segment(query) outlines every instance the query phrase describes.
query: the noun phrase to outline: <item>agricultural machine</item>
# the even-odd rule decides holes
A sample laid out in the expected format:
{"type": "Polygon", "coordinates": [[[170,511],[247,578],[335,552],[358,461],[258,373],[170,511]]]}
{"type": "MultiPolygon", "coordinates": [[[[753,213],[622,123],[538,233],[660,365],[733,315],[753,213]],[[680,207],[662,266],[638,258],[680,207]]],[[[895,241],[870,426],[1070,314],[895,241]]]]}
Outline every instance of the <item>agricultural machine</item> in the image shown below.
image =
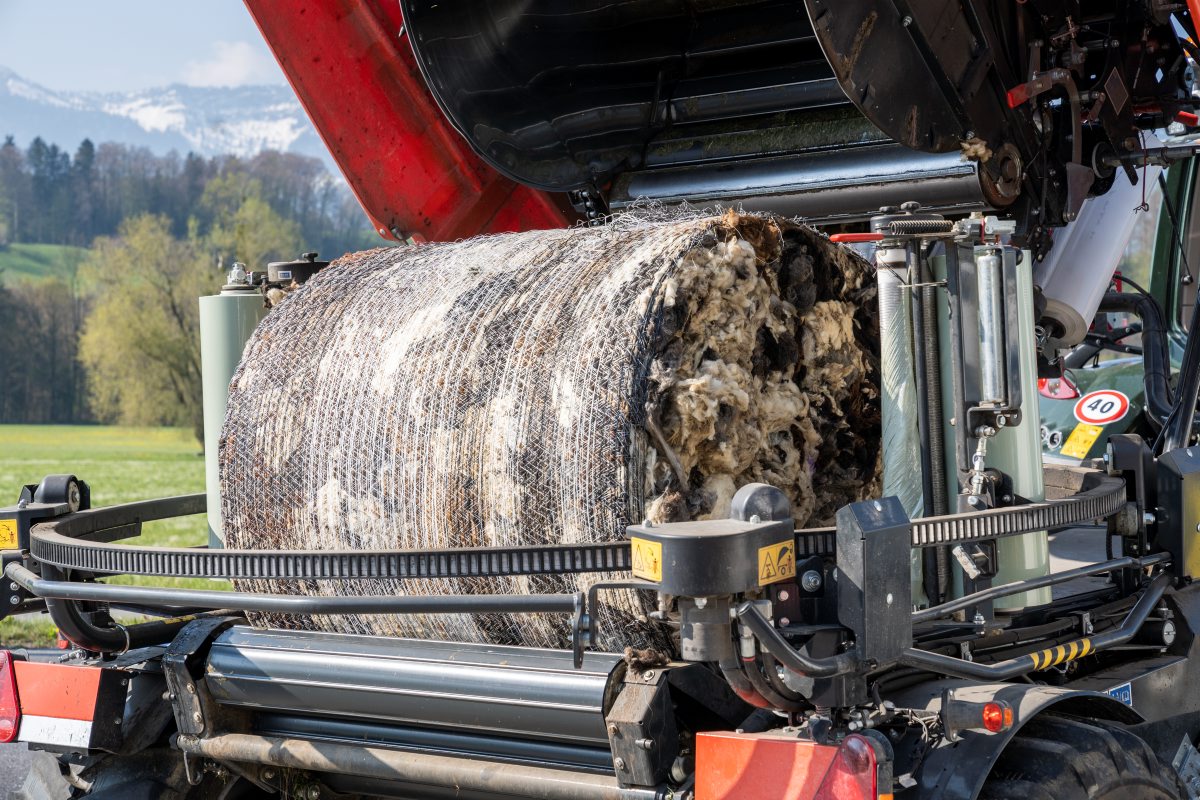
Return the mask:
{"type": "MultiPolygon", "coordinates": [[[[882,486],[839,508],[829,527],[798,527],[794,496],[764,481],[735,487],[723,518],[630,519],[621,539],[391,550],[325,544],[314,527],[310,549],[226,548],[219,459],[230,454],[228,388],[273,365],[242,347],[262,318],[290,313],[335,270],[312,257],[233,277],[220,295],[201,299],[209,494],[92,508],[85,476],[50,475],[0,512],[1,616],[45,610],[73,648],[54,663],[0,651],[0,737],[46,753],[23,791],[25,797],[542,798],[546,800],[716,800],[720,798],[1200,798],[1200,446],[1195,446],[1200,364],[1196,290],[1184,265],[1195,257],[1197,5],[1149,0],[992,2],[913,0],[557,0],[400,0],[246,0],[254,18],[379,234],[408,252],[483,233],[615,226],[645,210],[725,208],[803,220],[837,243],[870,249],[874,265],[856,298],[878,310],[874,363],[881,419],[859,451],[880,456],[882,486]],[[1078,455],[1067,464],[1042,463],[1037,380],[1062,378],[1099,309],[1122,312],[1142,327],[1141,426],[1117,432],[1130,393],[1112,385],[1090,385],[1061,435],[1078,455]],[[428,621],[485,615],[520,640],[525,619],[557,614],[564,648],[335,631],[345,614],[428,621]],[[1112,291],[1113,270],[1146,192],[1167,165],[1176,223],[1158,242],[1152,291],[1112,291]],[[670,648],[613,647],[623,633],[599,622],[607,593],[641,596],[670,648]],[[213,538],[208,548],[150,548],[131,543],[146,522],[207,512],[213,538]],[[1048,571],[1047,533],[1072,528],[1092,537],[1095,559],[1066,571],[1048,571]],[[104,582],[112,574],[233,579],[234,592],[104,582]],[[547,591],[563,579],[596,575],[585,591],[547,591]],[[490,582],[516,576],[527,592],[489,592],[490,582]],[[408,592],[372,592],[370,582],[403,580],[408,592]],[[368,589],[339,595],[322,587],[359,581],[368,589]],[[469,579],[476,591],[419,589],[469,579]]],[[[349,537],[378,511],[343,491],[312,499],[341,514],[349,537]]],[[[290,424],[354,413],[281,394],[276,417],[290,424]]],[[[330,438],[314,444],[318,459],[383,458],[330,438]]],[[[369,463],[378,482],[433,481],[416,462],[402,477],[369,463]]],[[[265,444],[253,456],[268,486],[282,473],[265,444]]],[[[379,417],[381,438],[416,422],[379,417]]],[[[471,482],[445,482],[445,495],[468,497],[471,482]]],[[[663,460],[668,482],[690,478],[663,460]]],[[[329,360],[356,363],[351,345],[329,360]]],[[[390,332],[363,326],[364,341],[390,332]]]]}

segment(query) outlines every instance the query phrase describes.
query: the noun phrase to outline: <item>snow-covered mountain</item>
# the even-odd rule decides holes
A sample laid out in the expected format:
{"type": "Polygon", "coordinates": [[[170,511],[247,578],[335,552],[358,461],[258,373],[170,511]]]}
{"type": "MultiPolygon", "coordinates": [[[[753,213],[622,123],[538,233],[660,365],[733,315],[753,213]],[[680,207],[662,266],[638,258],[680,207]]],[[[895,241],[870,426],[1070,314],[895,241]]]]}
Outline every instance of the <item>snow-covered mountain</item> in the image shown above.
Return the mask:
{"type": "Polygon", "coordinates": [[[0,138],[11,134],[24,147],[36,136],[71,151],[86,137],[97,143],[108,141],[144,146],[160,154],[174,149],[180,153],[252,155],[265,148],[320,157],[336,175],[335,166],[291,90],[287,86],[195,87],[176,84],[161,88],[116,93],[64,92],[47,89],[0,65],[0,138]]]}

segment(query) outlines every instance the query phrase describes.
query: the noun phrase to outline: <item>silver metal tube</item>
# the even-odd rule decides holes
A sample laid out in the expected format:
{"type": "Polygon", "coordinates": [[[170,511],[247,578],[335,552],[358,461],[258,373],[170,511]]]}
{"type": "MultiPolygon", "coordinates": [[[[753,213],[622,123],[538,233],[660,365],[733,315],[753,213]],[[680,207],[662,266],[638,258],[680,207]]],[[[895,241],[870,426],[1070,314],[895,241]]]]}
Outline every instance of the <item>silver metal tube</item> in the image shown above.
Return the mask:
{"type": "MultiPolygon", "coordinates": [[[[881,354],[880,372],[882,416],[883,495],[897,497],[911,519],[924,516],[921,469],[913,469],[921,460],[919,433],[917,426],[917,401],[913,376],[913,364],[910,296],[904,274],[907,269],[905,248],[879,249],[876,254],[881,354]]],[[[921,556],[916,552],[909,563],[913,602],[923,605],[927,600],[923,590],[921,556]]]]}
{"type": "Polygon", "coordinates": [[[654,800],[656,793],[653,789],[622,789],[614,777],[496,762],[301,739],[237,734],[225,734],[208,738],[180,735],[175,742],[182,752],[222,761],[233,761],[426,785],[433,787],[453,787],[466,794],[476,793],[499,797],[536,798],[540,800],[654,800]]]}
{"type": "Polygon", "coordinates": [[[982,402],[1002,404],[1008,396],[1006,371],[1007,367],[1006,345],[1004,325],[1004,294],[1002,258],[995,251],[988,251],[976,257],[980,347],[979,356],[982,402]]]}
{"type": "Polygon", "coordinates": [[[384,723],[453,729],[514,738],[539,739],[609,747],[604,717],[621,686],[623,657],[613,654],[586,653],[581,669],[574,669],[572,651],[381,638],[368,636],[256,629],[240,626],[225,631],[212,644],[204,674],[213,698],[222,705],[362,719],[384,723]]]}

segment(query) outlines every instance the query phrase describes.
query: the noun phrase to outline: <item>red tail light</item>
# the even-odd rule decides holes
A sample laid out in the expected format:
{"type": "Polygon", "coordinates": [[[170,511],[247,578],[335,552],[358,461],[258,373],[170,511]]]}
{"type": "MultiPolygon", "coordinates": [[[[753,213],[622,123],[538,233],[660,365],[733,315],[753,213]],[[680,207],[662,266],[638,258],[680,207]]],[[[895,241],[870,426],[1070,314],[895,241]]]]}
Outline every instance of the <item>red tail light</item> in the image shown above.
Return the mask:
{"type": "Polygon", "coordinates": [[[1077,388],[1066,376],[1059,378],[1039,378],[1037,384],[1039,394],[1049,399],[1062,400],[1072,400],[1078,398],[1080,394],[1077,388]]]}
{"type": "Polygon", "coordinates": [[[9,743],[16,739],[20,723],[20,712],[15,675],[11,654],[6,651],[0,651],[0,743],[9,743]]]}
{"type": "Polygon", "coordinates": [[[1012,727],[1014,717],[1012,708],[1006,703],[989,702],[984,705],[982,713],[982,720],[984,728],[990,732],[997,733],[1008,730],[1012,727]]]}
{"type": "Polygon", "coordinates": [[[865,738],[857,735],[851,735],[842,742],[819,788],[814,796],[814,800],[875,800],[877,796],[877,762],[875,750],[865,738]]]}

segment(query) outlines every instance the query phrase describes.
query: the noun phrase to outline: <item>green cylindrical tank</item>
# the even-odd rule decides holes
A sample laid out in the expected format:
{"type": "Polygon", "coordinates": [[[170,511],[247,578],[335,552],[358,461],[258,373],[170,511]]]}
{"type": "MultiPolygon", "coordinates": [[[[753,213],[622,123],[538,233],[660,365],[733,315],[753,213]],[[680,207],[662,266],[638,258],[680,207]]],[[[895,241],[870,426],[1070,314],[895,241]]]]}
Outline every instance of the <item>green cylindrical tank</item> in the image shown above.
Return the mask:
{"type": "MultiPolygon", "coordinates": [[[[1017,270],[1018,282],[1017,292],[1020,345],[1021,349],[1020,374],[1023,418],[1020,425],[1000,430],[988,446],[987,464],[1012,476],[1014,492],[1032,501],[1044,500],[1042,452],[1039,424],[1036,359],[1036,343],[1034,338],[1033,281],[1030,265],[1033,259],[1027,250],[1017,270]]],[[[1003,538],[997,541],[997,559],[1000,568],[993,582],[997,585],[1045,575],[1049,572],[1048,534],[1043,531],[1016,537],[1003,538]]],[[[1050,603],[1051,589],[1043,588],[999,599],[995,604],[996,611],[1014,611],[1029,606],[1050,603]]]]}
{"type": "MultiPolygon", "coordinates": [[[[1019,377],[1023,402],[1023,420],[1019,426],[1002,430],[988,443],[987,464],[1011,475],[1017,495],[1036,501],[1044,499],[1043,471],[1038,411],[1038,401],[1032,296],[1031,255],[1026,251],[1018,271],[1018,307],[1020,342],[1023,355],[1019,377]]],[[[1047,532],[1036,532],[1022,536],[1001,539],[997,541],[999,570],[993,585],[1047,574],[1050,570],[1047,532]]],[[[939,296],[939,321],[944,408],[954,408],[952,377],[955,366],[950,353],[950,312],[944,291],[939,296]]],[[[1011,610],[1047,603],[1052,599],[1049,588],[1022,593],[996,601],[996,610],[1011,610]]],[[[950,474],[954,474],[956,444],[951,415],[946,414],[944,457],[950,474]]],[[[946,280],[946,263],[943,257],[930,260],[934,275],[939,280],[946,280]]],[[[962,595],[961,571],[954,569],[955,595],[962,595]]],[[[948,499],[953,509],[957,506],[957,488],[952,480],[948,499]]]]}
{"type": "Polygon", "coordinates": [[[217,295],[201,297],[199,301],[200,318],[205,462],[209,537],[210,547],[221,547],[223,542],[218,474],[218,443],[226,411],[229,383],[242,355],[245,344],[259,322],[267,312],[262,294],[251,286],[228,285],[217,295]]]}

